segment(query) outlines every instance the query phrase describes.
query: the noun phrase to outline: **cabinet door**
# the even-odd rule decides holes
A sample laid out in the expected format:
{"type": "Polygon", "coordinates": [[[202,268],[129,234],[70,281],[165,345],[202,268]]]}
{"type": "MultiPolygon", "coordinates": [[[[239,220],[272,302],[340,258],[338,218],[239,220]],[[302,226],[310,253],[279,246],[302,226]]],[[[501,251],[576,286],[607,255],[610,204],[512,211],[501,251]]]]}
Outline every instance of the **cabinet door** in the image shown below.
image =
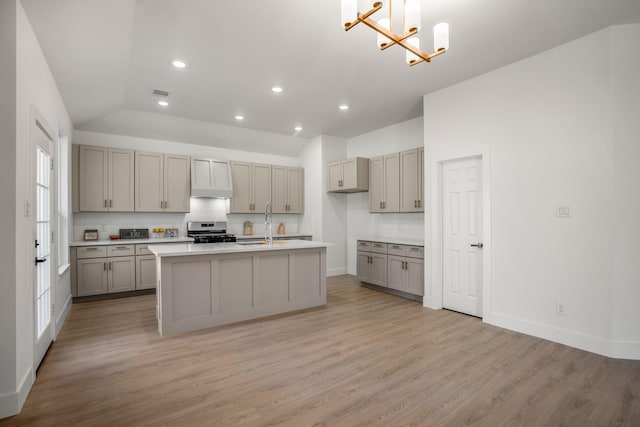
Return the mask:
{"type": "Polygon", "coordinates": [[[190,157],[186,156],[170,154],[165,154],[164,157],[164,212],[190,212],[190,186],[191,182],[190,173],[190,157]]]}
{"type": "Polygon", "coordinates": [[[369,260],[370,254],[366,252],[362,252],[358,251],[357,254],[357,276],[360,281],[366,282],[370,282],[370,267],[369,260]]]}
{"type": "Polygon", "coordinates": [[[77,280],[78,296],[84,296],[104,294],[108,293],[108,287],[107,258],[94,258],[92,259],[80,259],[76,261],[77,273],[77,280]]]}
{"type": "Polygon", "coordinates": [[[399,153],[389,154],[384,156],[384,191],[383,212],[399,212],[399,202],[400,198],[399,191],[400,188],[399,153]]]}
{"type": "Polygon", "coordinates": [[[231,162],[231,168],[233,192],[230,202],[230,213],[251,213],[252,204],[251,193],[251,172],[252,164],[245,162],[231,162]]]}
{"type": "Polygon", "coordinates": [[[159,153],[141,152],[135,151],[135,211],[146,212],[163,212],[163,155],[159,153]]]}
{"type": "Polygon", "coordinates": [[[288,196],[287,198],[288,190],[287,167],[281,166],[272,166],[272,209],[273,213],[288,213],[288,196]]]}
{"type": "Polygon", "coordinates": [[[108,189],[108,149],[103,147],[83,146],[79,146],[79,175],[78,179],[79,193],[79,211],[107,211],[108,189]]]}
{"type": "Polygon", "coordinates": [[[134,150],[108,149],[109,167],[109,174],[108,207],[110,211],[127,212],[134,212],[134,150]]]}
{"type": "Polygon", "coordinates": [[[424,148],[419,148],[418,151],[418,212],[424,212],[424,148]]]}
{"type": "Polygon", "coordinates": [[[410,258],[406,258],[407,266],[405,270],[406,278],[406,291],[413,294],[423,296],[424,294],[424,262],[422,259],[410,258]]]}
{"type": "Polygon", "coordinates": [[[372,260],[371,267],[371,271],[370,282],[377,285],[387,287],[387,255],[384,255],[375,253],[371,253],[372,260]]]}
{"type": "Polygon", "coordinates": [[[108,293],[131,291],[135,290],[135,259],[134,255],[129,257],[120,257],[108,258],[108,293]]]}
{"type": "Polygon", "coordinates": [[[344,160],[342,163],[342,174],[343,178],[342,189],[352,189],[358,187],[358,167],[357,160],[355,157],[354,159],[344,160]]]}
{"type": "Polygon", "coordinates": [[[418,156],[418,149],[405,151],[400,153],[400,185],[399,212],[415,212],[419,211],[418,201],[419,197],[418,185],[419,183],[418,156]]]}
{"type": "Polygon", "coordinates": [[[404,263],[406,259],[404,257],[388,255],[388,279],[387,283],[389,288],[403,291],[407,291],[406,284],[406,279],[405,274],[404,263]]]}
{"type": "Polygon", "coordinates": [[[343,178],[342,162],[338,161],[336,162],[332,162],[327,165],[327,191],[338,191],[342,188],[340,185],[343,178]]]}
{"type": "Polygon", "coordinates": [[[135,288],[136,290],[143,289],[152,289],[156,287],[156,258],[154,255],[136,256],[136,277],[135,288]]]}
{"type": "Polygon", "coordinates": [[[304,168],[288,168],[287,179],[287,185],[288,207],[287,212],[290,213],[302,214],[304,211],[304,168]]]}
{"type": "Polygon", "coordinates": [[[377,157],[369,159],[369,212],[383,212],[384,190],[384,157],[377,157]]]}
{"type": "Polygon", "coordinates": [[[265,164],[254,164],[252,169],[253,169],[252,179],[253,187],[252,197],[253,201],[253,212],[262,213],[265,211],[266,204],[271,202],[271,190],[272,186],[271,181],[271,165],[265,164]]]}

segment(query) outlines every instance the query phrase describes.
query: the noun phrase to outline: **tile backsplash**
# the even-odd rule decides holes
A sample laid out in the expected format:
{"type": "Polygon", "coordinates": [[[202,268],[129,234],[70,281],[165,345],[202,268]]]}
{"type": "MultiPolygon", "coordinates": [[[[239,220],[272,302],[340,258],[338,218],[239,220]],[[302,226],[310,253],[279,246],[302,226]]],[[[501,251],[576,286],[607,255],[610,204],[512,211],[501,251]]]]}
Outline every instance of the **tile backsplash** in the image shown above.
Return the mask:
{"type": "MultiPolygon", "coordinates": [[[[77,212],[73,214],[73,240],[83,240],[84,229],[98,229],[100,239],[107,239],[109,235],[118,234],[120,228],[146,228],[151,229],[159,227],[165,228],[178,228],[180,237],[186,236],[187,221],[228,221],[228,232],[237,235],[242,235],[244,222],[248,220],[252,222],[255,235],[260,235],[264,233],[264,214],[226,214],[228,201],[223,199],[191,198],[190,213],[161,213],[125,212],[77,212]]],[[[285,225],[286,233],[298,233],[300,228],[301,215],[293,215],[273,214],[273,230],[276,234],[280,223],[285,225]]]]}

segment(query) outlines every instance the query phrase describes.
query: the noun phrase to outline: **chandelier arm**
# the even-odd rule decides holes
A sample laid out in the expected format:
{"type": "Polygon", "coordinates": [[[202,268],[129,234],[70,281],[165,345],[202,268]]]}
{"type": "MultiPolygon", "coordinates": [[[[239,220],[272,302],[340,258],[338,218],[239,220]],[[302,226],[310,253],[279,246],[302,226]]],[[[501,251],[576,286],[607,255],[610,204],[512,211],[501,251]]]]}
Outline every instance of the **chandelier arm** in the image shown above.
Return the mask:
{"type": "Polygon", "coordinates": [[[382,7],[382,2],[377,2],[379,3],[375,3],[373,7],[368,11],[364,13],[358,13],[357,19],[349,25],[345,27],[345,32],[349,30],[359,23],[365,21],[363,20],[368,20],[369,16],[370,16],[381,9],[382,7]]]}
{"type": "Polygon", "coordinates": [[[425,61],[430,62],[431,58],[445,52],[443,50],[432,54],[428,54],[408,43],[405,39],[417,32],[418,31],[411,32],[403,36],[398,36],[380,25],[371,19],[359,17],[358,21],[363,23],[374,30],[390,39],[390,42],[382,46],[381,51],[392,45],[397,44],[412,52],[422,60],[415,63],[425,61]]]}

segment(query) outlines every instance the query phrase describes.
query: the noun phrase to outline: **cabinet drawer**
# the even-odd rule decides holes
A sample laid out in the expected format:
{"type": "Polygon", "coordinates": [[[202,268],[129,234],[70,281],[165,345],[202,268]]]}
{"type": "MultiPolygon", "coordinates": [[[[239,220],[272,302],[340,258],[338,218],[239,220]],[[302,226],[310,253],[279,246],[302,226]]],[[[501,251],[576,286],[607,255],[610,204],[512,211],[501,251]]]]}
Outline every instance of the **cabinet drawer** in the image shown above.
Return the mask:
{"type": "Polygon", "coordinates": [[[389,255],[402,256],[407,256],[408,251],[408,247],[404,245],[394,244],[388,244],[388,253],[389,255]]]}
{"type": "Polygon", "coordinates": [[[407,246],[407,251],[406,256],[409,257],[423,259],[424,257],[424,247],[418,246],[407,246]]]}
{"type": "Polygon", "coordinates": [[[135,254],[138,255],[153,255],[153,253],[148,249],[149,245],[147,244],[138,244],[136,245],[135,246],[135,254]]]}
{"type": "Polygon", "coordinates": [[[112,246],[107,246],[107,256],[111,257],[124,256],[130,256],[135,255],[135,250],[134,245],[116,245],[112,246]]]}
{"type": "Polygon", "coordinates": [[[371,244],[373,243],[366,241],[358,241],[357,246],[357,250],[368,251],[372,250],[371,249],[371,244]]]}
{"type": "Polygon", "coordinates": [[[106,257],[107,251],[105,246],[88,246],[84,247],[77,247],[76,254],[76,259],[100,258],[106,257]]]}
{"type": "Polygon", "coordinates": [[[371,248],[370,246],[370,251],[376,253],[387,254],[388,248],[388,244],[386,243],[374,242],[370,242],[371,248]]]}

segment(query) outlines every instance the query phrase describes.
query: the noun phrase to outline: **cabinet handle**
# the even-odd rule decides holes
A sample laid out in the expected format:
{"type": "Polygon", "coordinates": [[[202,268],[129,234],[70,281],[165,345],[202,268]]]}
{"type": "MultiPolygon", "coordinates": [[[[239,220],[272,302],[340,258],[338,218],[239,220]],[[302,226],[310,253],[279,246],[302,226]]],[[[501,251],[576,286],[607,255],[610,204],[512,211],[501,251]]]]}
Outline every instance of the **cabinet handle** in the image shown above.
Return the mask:
{"type": "Polygon", "coordinates": [[[382,202],[379,202],[379,206],[381,210],[382,208],[382,202]]]}
{"type": "Polygon", "coordinates": [[[107,208],[107,201],[105,198],[104,203],[104,207],[107,208]]]}
{"type": "Polygon", "coordinates": [[[107,264],[105,261],[103,264],[103,270],[106,271],[107,269],[107,264]]]}
{"type": "Polygon", "coordinates": [[[109,270],[112,270],[112,262],[109,262],[109,270]]]}
{"type": "Polygon", "coordinates": [[[100,249],[96,247],[88,247],[90,248],[85,248],[86,251],[94,251],[100,249]]]}
{"type": "Polygon", "coordinates": [[[420,200],[418,200],[418,206],[419,208],[422,207],[422,201],[420,200]]]}
{"type": "Polygon", "coordinates": [[[112,207],[113,204],[111,198],[109,201],[109,207],[112,207]]]}
{"type": "Polygon", "coordinates": [[[115,249],[121,250],[124,249],[129,249],[125,246],[117,246],[115,249]]]}

